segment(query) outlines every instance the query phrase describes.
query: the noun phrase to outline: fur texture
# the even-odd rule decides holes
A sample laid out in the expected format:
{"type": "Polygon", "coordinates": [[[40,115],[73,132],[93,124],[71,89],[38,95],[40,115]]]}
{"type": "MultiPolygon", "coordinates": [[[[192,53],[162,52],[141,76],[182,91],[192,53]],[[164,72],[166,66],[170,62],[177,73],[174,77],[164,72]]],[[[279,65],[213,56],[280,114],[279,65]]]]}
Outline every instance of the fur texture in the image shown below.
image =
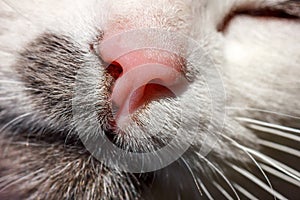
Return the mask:
{"type": "MultiPolygon", "coordinates": [[[[300,37],[300,3],[295,0],[225,0],[173,0],[136,0],[48,1],[28,1],[6,0],[0,2],[0,142],[0,199],[189,199],[238,198],[245,199],[296,198],[300,195],[299,154],[300,80],[300,37]],[[211,59],[193,58],[191,65],[186,64],[184,74],[190,82],[187,90],[178,98],[166,98],[151,102],[135,115],[135,121],[127,127],[126,134],[115,134],[120,131],[112,127],[113,115],[109,97],[115,79],[104,69],[105,63],[95,50],[106,33],[113,35],[123,30],[145,29],[157,28],[183,34],[195,40],[203,50],[203,54],[211,59]],[[97,127],[89,127],[90,135],[76,132],[75,127],[90,123],[89,113],[81,112],[82,124],[72,119],[72,102],[79,70],[85,67],[96,69],[95,73],[81,75],[88,78],[96,76],[98,82],[96,107],[102,134],[106,134],[118,147],[136,152],[151,151],[166,144],[173,138],[178,127],[182,126],[188,136],[180,139],[187,140],[196,133],[192,146],[181,158],[166,168],[152,173],[138,174],[125,173],[117,169],[111,169],[91,156],[79,138],[91,139],[97,127]],[[205,68],[213,65],[218,69],[225,90],[213,92],[226,92],[224,129],[210,129],[220,123],[219,119],[213,120],[211,95],[202,73],[205,68]],[[200,153],[204,145],[212,149],[206,157],[200,153]],[[181,115],[183,110],[189,115],[181,115]]],[[[89,88],[82,88],[87,93],[81,103],[90,103],[91,94],[89,88]]],[[[80,81],[89,85],[89,78],[80,81]]]]}

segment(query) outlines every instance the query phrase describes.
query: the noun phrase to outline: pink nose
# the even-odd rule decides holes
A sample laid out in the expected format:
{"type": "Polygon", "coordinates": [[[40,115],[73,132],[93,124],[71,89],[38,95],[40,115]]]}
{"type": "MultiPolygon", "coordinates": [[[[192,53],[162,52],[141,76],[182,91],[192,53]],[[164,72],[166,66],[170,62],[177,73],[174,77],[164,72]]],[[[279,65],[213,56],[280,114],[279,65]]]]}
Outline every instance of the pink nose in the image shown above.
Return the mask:
{"type": "Polygon", "coordinates": [[[179,82],[182,77],[181,70],[182,63],[179,56],[165,50],[157,49],[150,49],[146,48],[142,49],[131,49],[130,45],[126,47],[126,43],[122,42],[117,37],[108,39],[104,38],[100,46],[100,54],[104,61],[108,63],[113,63],[110,67],[110,71],[116,72],[117,71],[121,72],[119,75],[113,74],[117,79],[113,88],[111,99],[114,104],[118,107],[116,118],[116,122],[119,127],[123,127],[128,122],[129,116],[139,109],[139,107],[146,104],[152,100],[168,96],[174,96],[173,89],[179,82]],[[121,66],[122,70],[119,69],[121,66]]]}

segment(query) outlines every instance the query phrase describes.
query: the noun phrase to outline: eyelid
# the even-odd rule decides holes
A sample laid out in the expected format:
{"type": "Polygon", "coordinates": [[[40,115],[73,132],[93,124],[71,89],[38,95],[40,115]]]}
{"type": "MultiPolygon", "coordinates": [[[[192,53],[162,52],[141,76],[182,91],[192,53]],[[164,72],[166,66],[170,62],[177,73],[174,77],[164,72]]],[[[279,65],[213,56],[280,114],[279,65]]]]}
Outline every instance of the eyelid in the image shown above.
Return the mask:
{"type": "Polygon", "coordinates": [[[274,6],[274,9],[281,10],[290,15],[300,18],[300,1],[298,0],[287,0],[287,1],[280,3],[274,6]]]}
{"type": "Polygon", "coordinates": [[[299,3],[295,3],[297,6],[297,8],[291,8],[290,4],[288,5],[279,4],[271,7],[270,6],[266,6],[261,8],[253,7],[248,7],[242,6],[244,7],[238,7],[229,12],[222,22],[218,27],[218,31],[223,32],[224,32],[233,18],[240,15],[246,15],[256,17],[266,17],[284,19],[296,20],[300,20],[300,0],[299,3]]]}

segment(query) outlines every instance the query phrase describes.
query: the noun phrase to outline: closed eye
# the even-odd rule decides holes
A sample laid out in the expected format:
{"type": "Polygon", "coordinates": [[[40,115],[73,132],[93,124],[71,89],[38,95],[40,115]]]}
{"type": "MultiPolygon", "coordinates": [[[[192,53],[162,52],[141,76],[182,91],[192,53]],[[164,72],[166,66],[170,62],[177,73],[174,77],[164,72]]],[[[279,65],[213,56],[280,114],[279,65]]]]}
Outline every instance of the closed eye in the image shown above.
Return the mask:
{"type": "Polygon", "coordinates": [[[227,28],[232,20],[236,17],[238,16],[245,15],[262,19],[272,19],[274,20],[279,19],[277,20],[284,19],[294,21],[300,19],[300,1],[296,2],[295,0],[291,6],[291,4],[285,5],[279,5],[272,7],[266,7],[268,6],[261,8],[253,7],[249,7],[245,6],[237,7],[230,11],[224,19],[219,25],[218,27],[218,31],[222,32],[226,32],[227,28]]]}

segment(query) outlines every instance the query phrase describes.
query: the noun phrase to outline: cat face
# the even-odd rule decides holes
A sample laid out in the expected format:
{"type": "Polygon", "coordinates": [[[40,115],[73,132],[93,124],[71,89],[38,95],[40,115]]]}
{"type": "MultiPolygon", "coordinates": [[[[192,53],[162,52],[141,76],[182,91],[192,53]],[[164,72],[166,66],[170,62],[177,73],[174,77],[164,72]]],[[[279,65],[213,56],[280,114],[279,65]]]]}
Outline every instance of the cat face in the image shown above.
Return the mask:
{"type": "MultiPolygon", "coordinates": [[[[0,184],[0,197],[13,198],[120,198],[125,199],[142,197],[150,199],[159,193],[166,194],[166,188],[170,188],[185,198],[197,198],[201,191],[208,191],[203,195],[219,197],[225,191],[234,196],[244,195],[249,198],[241,186],[251,181],[251,176],[247,174],[245,166],[251,164],[259,170],[254,177],[265,178],[264,172],[255,159],[264,161],[291,179],[287,184],[300,185],[297,172],[278,164],[259,151],[264,146],[275,147],[269,139],[261,140],[254,127],[265,122],[280,124],[297,128],[298,104],[299,72],[299,4],[295,1],[241,1],[169,0],[153,1],[149,0],[105,1],[72,1],[64,0],[55,2],[25,1],[10,1],[1,3],[0,56],[1,60],[0,81],[1,136],[4,148],[0,148],[2,156],[0,175],[4,177],[0,184]],[[130,156],[122,160],[119,151],[140,154],[136,165],[130,156]],[[233,178],[237,174],[247,177],[250,181],[233,178]],[[115,147],[105,147],[104,139],[115,147]],[[207,174],[211,174],[214,181],[209,181],[207,174]],[[172,143],[171,150],[180,149],[175,151],[165,150],[172,143]],[[147,164],[136,169],[142,161],[147,164]],[[215,176],[223,177],[221,184],[215,176]],[[149,163],[145,158],[150,152],[149,163]],[[182,187],[183,177],[187,184],[182,187]],[[190,178],[185,177],[187,173],[191,173],[190,178]],[[177,174],[176,178],[166,178],[177,174]],[[208,186],[203,185],[202,177],[208,186]],[[159,158],[155,162],[151,158],[159,158]],[[180,169],[182,165],[187,169],[180,169]]],[[[267,190],[260,191],[258,198],[270,194],[282,199],[281,192],[274,192],[268,184],[255,182],[267,190]]],[[[277,127],[271,123],[270,128],[277,127]]],[[[293,142],[288,144],[293,148],[293,142]]]]}

